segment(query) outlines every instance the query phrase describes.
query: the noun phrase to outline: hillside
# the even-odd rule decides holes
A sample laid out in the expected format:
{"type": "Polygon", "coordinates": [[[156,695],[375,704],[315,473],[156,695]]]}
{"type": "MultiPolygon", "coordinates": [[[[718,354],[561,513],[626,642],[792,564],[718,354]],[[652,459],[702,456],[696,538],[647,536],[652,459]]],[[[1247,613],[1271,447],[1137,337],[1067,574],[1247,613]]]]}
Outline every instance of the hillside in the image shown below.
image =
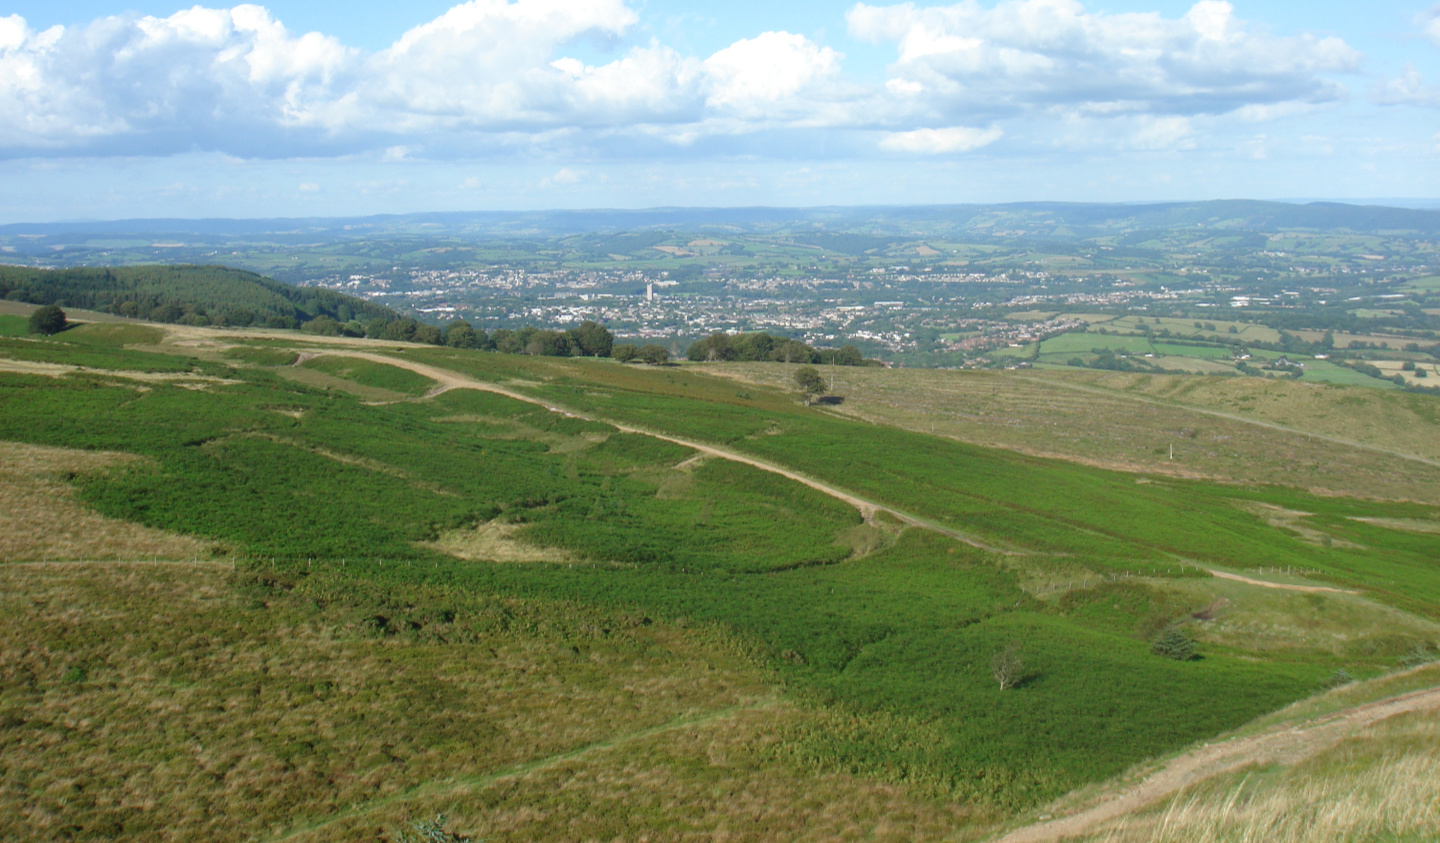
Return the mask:
{"type": "Polygon", "coordinates": [[[379,319],[389,322],[399,317],[391,309],[331,290],[293,286],[247,271],[218,266],[154,265],[144,266],[50,269],[0,266],[0,298],[39,304],[54,304],[100,311],[159,322],[214,325],[293,327],[324,315],[341,323],[379,319]]]}
{"type": "MultiPolygon", "coordinates": [[[[445,813],[450,829],[484,839],[984,839],[1026,820],[1065,796],[1247,724],[1349,678],[1371,679],[1433,659],[1440,636],[1440,572],[1434,567],[1435,502],[1366,488],[1355,458],[1321,484],[1238,475],[1235,467],[1187,476],[1046,439],[977,442],[1002,424],[955,417],[988,390],[995,411],[1116,383],[1040,381],[1041,374],[985,373],[981,387],[881,369],[847,370],[839,407],[797,402],[781,364],[626,365],[610,360],[510,355],[406,343],[179,325],[87,324],[46,339],[19,336],[20,316],[0,316],[0,423],[5,431],[4,490],[13,504],[0,513],[5,611],[19,620],[0,631],[0,801],[6,839],[394,840],[407,823],[445,813]],[[879,415],[894,390],[935,397],[933,434],[922,415],[879,415]],[[1195,642],[1200,659],[1157,656],[1154,643],[1177,631],[1195,642]]],[[[1350,392],[1323,392],[1324,434],[1365,445],[1383,441],[1342,418],[1350,392]]],[[[1198,425],[1233,395],[1165,403],[1166,425],[1198,425]]],[[[1090,423],[1123,432],[1124,403],[1090,423]]],[[[1300,424],[1281,406],[1254,417],[1300,424]]],[[[1176,397],[1159,385],[1139,397],[1176,397]]]]}

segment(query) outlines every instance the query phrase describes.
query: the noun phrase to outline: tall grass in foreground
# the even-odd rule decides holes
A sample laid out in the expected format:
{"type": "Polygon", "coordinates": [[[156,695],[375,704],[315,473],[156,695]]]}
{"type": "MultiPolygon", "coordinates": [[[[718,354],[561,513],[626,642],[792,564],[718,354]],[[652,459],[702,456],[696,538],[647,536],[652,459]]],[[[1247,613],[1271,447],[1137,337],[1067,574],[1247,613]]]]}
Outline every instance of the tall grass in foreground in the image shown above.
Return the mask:
{"type": "Polygon", "coordinates": [[[1367,840],[1406,841],[1434,840],[1440,833],[1440,723],[1431,711],[1379,723],[1343,744],[1304,763],[1275,772],[1261,770],[1224,777],[1177,795],[1162,811],[1126,818],[1105,832],[1085,839],[1091,843],[1252,843],[1320,843],[1367,840]]]}

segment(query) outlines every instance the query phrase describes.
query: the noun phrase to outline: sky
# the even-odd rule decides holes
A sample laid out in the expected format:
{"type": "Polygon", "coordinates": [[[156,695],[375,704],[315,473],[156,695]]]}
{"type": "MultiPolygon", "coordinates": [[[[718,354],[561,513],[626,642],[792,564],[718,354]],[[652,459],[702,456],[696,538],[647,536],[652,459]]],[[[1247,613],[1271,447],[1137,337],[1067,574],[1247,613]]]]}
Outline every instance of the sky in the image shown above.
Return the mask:
{"type": "Polygon", "coordinates": [[[434,211],[681,206],[901,205],[1049,200],[1135,202],[1228,198],[1409,201],[1440,199],[1440,2],[1315,3],[1274,0],[964,0],[959,3],[714,0],[411,0],[275,0],[265,5],[187,7],[161,0],[0,0],[0,223],[153,217],[305,217],[434,211]]]}

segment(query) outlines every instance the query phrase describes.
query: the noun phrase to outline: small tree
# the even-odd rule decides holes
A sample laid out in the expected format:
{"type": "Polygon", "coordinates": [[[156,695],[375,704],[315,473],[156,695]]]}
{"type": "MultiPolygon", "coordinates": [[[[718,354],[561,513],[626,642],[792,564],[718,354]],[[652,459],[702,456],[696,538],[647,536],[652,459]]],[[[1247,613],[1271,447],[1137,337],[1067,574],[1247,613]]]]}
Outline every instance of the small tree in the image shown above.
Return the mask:
{"type": "Polygon", "coordinates": [[[613,346],[611,354],[612,358],[622,363],[627,363],[637,359],[639,353],[639,349],[635,344],[624,343],[613,346]]]}
{"type": "Polygon", "coordinates": [[[1183,629],[1172,625],[1164,630],[1152,640],[1151,652],[1156,655],[1180,661],[1188,661],[1196,658],[1196,643],[1183,629]]]}
{"type": "Polygon", "coordinates": [[[654,343],[641,346],[638,351],[638,357],[645,363],[651,365],[662,365],[668,363],[670,359],[670,352],[663,346],[654,343]]]}
{"type": "Polygon", "coordinates": [[[1011,641],[993,656],[991,662],[991,676],[999,685],[1001,691],[1014,687],[1025,677],[1025,666],[1021,650],[1021,644],[1017,641],[1011,641]]]}
{"type": "Polygon", "coordinates": [[[826,386],[824,379],[814,367],[808,366],[801,366],[794,374],[794,381],[804,395],[807,401],[811,401],[816,396],[825,392],[826,386]]]}
{"type": "Polygon", "coordinates": [[[58,333],[66,328],[67,320],[65,312],[58,305],[47,305],[34,310],[29,318],[29,331],[36,334],[51,335],[58,333]]]}

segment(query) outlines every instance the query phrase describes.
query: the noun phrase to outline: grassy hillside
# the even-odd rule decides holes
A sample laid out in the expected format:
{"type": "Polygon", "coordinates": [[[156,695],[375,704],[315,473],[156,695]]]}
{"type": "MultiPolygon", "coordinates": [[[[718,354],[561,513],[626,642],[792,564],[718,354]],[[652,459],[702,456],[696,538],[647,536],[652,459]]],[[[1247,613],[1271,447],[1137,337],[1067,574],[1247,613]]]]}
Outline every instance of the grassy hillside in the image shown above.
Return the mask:
{"type": "Polygon", "coordinates": [[[37,539],[11,541],[4,593],[16,618],[0,647],[0,758],[8,772],[0,797],[19,837],[270,839],[353,839],[444,810],[462,831],[495,839],[703,836],[738,828],[757,839],[971,837],[1074,788],[1242,724],[1317,690],[1339,669],[1372,676],[1434,646],[1440,577],[1433,563],[1433,507],[1133,474],[982,447],[800,406],[787,393],[694,370],[353,342],[396,363],[341,357],[339,344],[188,330],[183,338],[95,325],[44,340],[0,338],[0,428],[20,456],[5,482],[64,503],[11,516],[37,539]],[[1259,585],[1211,580],[1204,567],[1253,573],[1281,567],[1360,593],[1321,601],[1280,599],[1259,585]],[[1176,623],[1200,640],[1201,659],[1181,662],[1151,654],[1151,638],[1176,623]],[[766,469],[781,467],[861,495],[886,511],[868,519],[842,499],[766,469]],[[1022,656],[1019,686],[1002,690],[992,676],[994,656],[1014,645],[1022,656]],[[55,566],[45,560],[148,556],[202,564],[55,566]],[[92,545],[42,541],[83,516],[97,525],[92,545]],[[435,378],[404,369],[419,362],[439,368],[454,389],[427,397],[435,378]],[[170,713],[161,730],[123,729],[156,709],[170,713]]]}
{"type": "MultiPolygon", "coordinates": [[[[865,420],[986,445],[1123,470],[1251,484],[1276,484],[1336,494],[1440,504],[1440,397],[1291,381],[1064,370],[1014,372],[848,369],[835,371],[835,392],[845,399],[831,411],[865,420]]],[[[777,364],[723,364],[703,369],[747,383],[787,390],[793,369],[777,364]]]]}

